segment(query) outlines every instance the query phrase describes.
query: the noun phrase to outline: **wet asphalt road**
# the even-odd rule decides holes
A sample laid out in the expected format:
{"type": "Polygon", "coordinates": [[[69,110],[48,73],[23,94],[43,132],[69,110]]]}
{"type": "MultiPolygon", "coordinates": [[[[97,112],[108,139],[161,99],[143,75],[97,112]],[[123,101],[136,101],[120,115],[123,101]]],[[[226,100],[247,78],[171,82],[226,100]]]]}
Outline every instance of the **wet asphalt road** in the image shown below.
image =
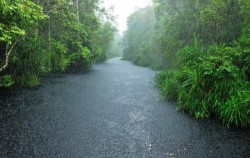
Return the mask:
{"type": "Polygon", "coordinates": [[[0,158],[65,158],[111,158],[115,157],[122,158],[142,158],[146,157],[159,158],[167,157],[172,158],[178,157],[183,158],[204,158],[223,157],[227,158],[250,157],[250,135],[248,130],[228,129],[215,120],[199,121],[195,120],[180,112],[175,112],[175,104],[166,102],[160,98],[158,92],[153,85],[153,79],[156,72],[145,68],[135,66],[128,62],[119,60],[119,58],[114,58],[103,64],[95,66],[89,73],[74,75],[54,75],[54,77],[45,80],[43,86],[36,90],[23,90],[14,95],[2,97],[0,101],[0,158]]]}

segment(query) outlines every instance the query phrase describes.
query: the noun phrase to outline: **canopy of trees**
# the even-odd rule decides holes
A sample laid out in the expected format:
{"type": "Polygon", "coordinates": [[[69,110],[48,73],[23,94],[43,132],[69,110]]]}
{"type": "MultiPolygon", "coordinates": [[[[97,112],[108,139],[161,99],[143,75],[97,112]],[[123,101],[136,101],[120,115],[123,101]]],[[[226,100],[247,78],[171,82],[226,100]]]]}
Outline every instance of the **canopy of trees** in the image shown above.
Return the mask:
{"type": "Polygon", "coordinates": [[[129,17],[128,24],[128,28],[123,39],[124,55],[124,59],[128,59],[139,65],[148,66],[158,69],[167,69],[156,77],[157,85],[161,90],[162,94],[169,100],[177,100],[178,104],[178,108],[198,118],[216,117],[221,119],[225,124],[246,127],[250,127],[250,21],[250,0],[158,0],[154,0],[154,5],[143,9],[139,9],[129,17]]]}
{"type": "Polygon", "coordinates": [[[1,0],[0,5],[0,88],[15,86],[25,86],[32,87],[40,84],[40,80],[42,76],[49,72],[77,72],[88,69],[93,62],[101,62],[106,60],[106,53],[116,31],[112,24],[112,16],[107,13],[104,9],[99,7],[99,0],[17,0],[1,0]]]}

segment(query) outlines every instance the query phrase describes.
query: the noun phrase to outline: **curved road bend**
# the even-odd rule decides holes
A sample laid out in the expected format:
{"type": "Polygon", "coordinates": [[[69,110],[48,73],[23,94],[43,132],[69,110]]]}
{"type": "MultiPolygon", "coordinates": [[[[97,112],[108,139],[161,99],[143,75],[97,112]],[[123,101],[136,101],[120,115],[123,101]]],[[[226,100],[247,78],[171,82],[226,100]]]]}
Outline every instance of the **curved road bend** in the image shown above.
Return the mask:
{"type": "Polygon", "coordinates": [[[156,72],[149,69],[132,65],[130,62],[122,61],[118,58],[114,58],[101,65],[94,66],[93,70],[86,74],[72,75],[58,75],[51,79],[46,79],[42,87],[36,90],[23,90],[14,95],[2,98],[0,102],[0,158],[7,158],[111,158],[115,157],[120,158],[145,158],[149,157],[156,158],[217,158],[237,158],[250,156],[250,136],[249,131],[243,131],[235,129],[228,129],[214,120],[210,121],[197,121],[180,112],[176,112],[175,105],[162,100],[153,85],[153,79],[156,72]]]}

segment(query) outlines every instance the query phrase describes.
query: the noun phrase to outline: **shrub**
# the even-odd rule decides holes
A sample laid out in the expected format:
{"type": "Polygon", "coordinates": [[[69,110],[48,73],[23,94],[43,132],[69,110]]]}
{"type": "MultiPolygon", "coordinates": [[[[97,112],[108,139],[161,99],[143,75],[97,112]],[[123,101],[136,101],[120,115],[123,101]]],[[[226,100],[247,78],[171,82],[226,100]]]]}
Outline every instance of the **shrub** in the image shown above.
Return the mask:
{"type": "Polygon", "coordinates": [[[6,87],[4,88],[9,87],[14,84],[14,82],[11,75],[3,75],[5,76],[0,76],[0,88],[4,87],[6,87]]]}
{"type": "Polygon", "coordinates": [[[173,101],[177,99],[178,97],[179,86],[180,86],[177,77],[178,79],[178,71],[170,70],[166,71],[164,71],[159,74],[155,77],[156,83],[156,87],[158,87],[161,91],[162,96],[163,96],[169,101],[173,101]]]}
{"type": "Polygon", "coordinates": [[[220,108],[220,117],[224,123],[228,126],[232,124],[234,124],[237,126],[246,127],[250,125],[250,91],[248,90],[242,91],[244,90],[241,90],[236,93],[236,94],[231,96],[229,100],[220,108]]]}
{"type": "Polygon", "coordinates": [[[228,47],[224,45],[213,45],[206,49],[196,44],[195,45],[181,49],[179,52],[178,63],[181,67],[179,72],[168,70],[157,75],[156,79],[157,87],[160,88],[162,95],[167,98],[167,100],[177,100],[178,104],[177,105],[178,109],[186,112],[191,115],[202,119],[210,117],[212,115],[222,120],[227,126],[234,125],[244,127],[250,127],[250,86],[245,71],[247,67],[246,65],[244,53],[240,47],[228,47]]]}
{"type": "Polygon", "coordinates": [[[40,84],[40,79],[38,75],[32,75],[28,76],[25,76],[24,79],[23,83],[25,86],[30,88],[39,86],[40,84]]]}
{"type": "Polygon", "coordinates": [[[188,114],[193,115],[197,118],[207,118],[209,115],[209,105],[208,105],[206,100],[205,85],[204,79],[201,72],[200,73],[198,69],[194,69],[186,68],[182,70],[179,80],[180,80],[181,84],[179,91],[178,102],[178,109],[181,110],[188,112],[188,114]]]}

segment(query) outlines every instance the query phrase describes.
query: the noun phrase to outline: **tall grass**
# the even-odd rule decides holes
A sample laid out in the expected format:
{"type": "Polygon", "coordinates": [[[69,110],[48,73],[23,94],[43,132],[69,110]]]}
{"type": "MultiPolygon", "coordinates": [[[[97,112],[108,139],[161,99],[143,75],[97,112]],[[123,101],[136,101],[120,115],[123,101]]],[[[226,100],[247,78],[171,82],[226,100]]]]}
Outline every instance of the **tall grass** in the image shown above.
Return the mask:
{"type": "Polygon", "coordinates": [[[164,71],[159,74],[155,77],[156,83],[156,87],[158,87],[161,91],[162,96],[163,96],[169,101],[173,101],[177,99],[178,98],[179,86],[180,84],[177,78],[178,78],[178,72],[173,70],[168,70],[170,71],[164,71]]]}
{"type": "Polygon", "coordinates": [[[223,121],[222,122],[228,126],[234,125],[242,127],[250,127],[250,84],[246,72],[247,66],[242,59],[244,55],[239,47],[228,47],[224,45],[215,45],[205,48],[201,46],[196,41],[194,45],[181,49],[178,54],[178,64],[181,65],[178,71],[167,70],[156,76],[156,84],[164,96],[169,100],[177,100],[177,108],[186,112],[190,115],[200,119],[208,118],[211,116],[215,116],[223,121]]]}

